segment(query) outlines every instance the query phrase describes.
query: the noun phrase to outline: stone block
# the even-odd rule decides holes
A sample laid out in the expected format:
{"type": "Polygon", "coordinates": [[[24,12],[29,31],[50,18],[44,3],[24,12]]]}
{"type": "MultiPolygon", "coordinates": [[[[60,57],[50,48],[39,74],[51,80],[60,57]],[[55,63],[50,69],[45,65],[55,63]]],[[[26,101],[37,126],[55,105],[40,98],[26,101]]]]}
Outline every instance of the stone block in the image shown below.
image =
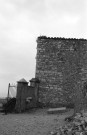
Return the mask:
{"type": "Polygon", "coordinates": [[[67,108],[66,110],[66,107],[63,107],[59,108],[51,108],[47,110],[48,115],[49,114],[62,113],[66,112],[67,108]]]}

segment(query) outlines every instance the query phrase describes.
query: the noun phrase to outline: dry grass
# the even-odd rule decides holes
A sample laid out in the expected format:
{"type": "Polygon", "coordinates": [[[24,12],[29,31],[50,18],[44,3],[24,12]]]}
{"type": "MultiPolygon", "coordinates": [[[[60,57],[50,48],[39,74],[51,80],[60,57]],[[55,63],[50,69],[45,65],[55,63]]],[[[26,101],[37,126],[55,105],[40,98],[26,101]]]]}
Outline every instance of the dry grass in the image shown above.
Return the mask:
{"type": "Polygon", "coordinates": [[[70,113],[70,111],[63,114],[47,114],[47,109],[37,109],[39,110],[34,110],[27,113],[19,114],[10,114],[6,115],[0,114],[0,135],[50,135],[51,130],[52,131],[55,131],[59,126],[64,124],[64,118],[69,115],[71,115],[72,111],[70,113]]]}

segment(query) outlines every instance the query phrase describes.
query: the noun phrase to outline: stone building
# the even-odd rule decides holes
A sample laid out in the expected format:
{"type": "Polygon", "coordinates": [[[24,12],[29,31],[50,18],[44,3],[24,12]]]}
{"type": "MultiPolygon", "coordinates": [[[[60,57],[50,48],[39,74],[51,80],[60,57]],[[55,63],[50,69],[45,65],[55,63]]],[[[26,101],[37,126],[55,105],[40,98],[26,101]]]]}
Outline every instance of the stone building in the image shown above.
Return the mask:
{"type": "Polygon", "coordinates": [[[17,89],[16,100],[16,104],[15,109],[17,112],[21,112],[31,109],[29,108],[33,108],[37,107],[38,97],[38,89],[39,81],[37,79],[33,78],[30,80],[30,86],[29,86],[27,81],[23,78],[17,82],[17,89]]]}
{"type": "Polygon", "coordinates": [[[36,72],[35,77],[39,79],[40,80],[39,89],[39,101],[46,104],[56,104],[63,103],[61,104],[73,103],[76,90],[77,88],[78,90],[78,84],[80,84],[80,90],[83,92],[87,79],[87,41],[86,39],[82,39],[64,38],[49,37],[43,36],[41,36],[37,38],[37,47],[36,66],[36,72]]]}

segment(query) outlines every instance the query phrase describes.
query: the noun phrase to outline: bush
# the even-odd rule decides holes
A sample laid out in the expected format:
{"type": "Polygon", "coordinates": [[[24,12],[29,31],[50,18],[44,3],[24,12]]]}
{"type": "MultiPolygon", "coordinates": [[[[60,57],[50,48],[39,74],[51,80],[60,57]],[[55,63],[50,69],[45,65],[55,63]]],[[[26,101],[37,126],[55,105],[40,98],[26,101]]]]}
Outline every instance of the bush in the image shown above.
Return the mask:
{"type": "Polygon", "coordinates": [[[3,112],[8,113],[8,112],[12,113],[14,111],[16,103],[16,98],[12,98],[8,100],[7,103],[3,104],[3,112]]]}

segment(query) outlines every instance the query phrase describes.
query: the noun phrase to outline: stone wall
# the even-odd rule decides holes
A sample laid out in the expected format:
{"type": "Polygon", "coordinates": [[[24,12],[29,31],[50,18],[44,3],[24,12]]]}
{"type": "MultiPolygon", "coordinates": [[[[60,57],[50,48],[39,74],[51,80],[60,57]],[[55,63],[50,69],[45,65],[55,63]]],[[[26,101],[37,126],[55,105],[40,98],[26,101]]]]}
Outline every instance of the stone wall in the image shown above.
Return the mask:
{"type": "Polygon", "coordinates": [[[28,110],[31,108],[35,108],[37,105],[37,101],[36,98],[37,100],[36,94],[37,88],[30,86],[29,87],[27,83],[20,82],[22,83],[20,83],[18,82],[17,88],[16,103],[16,107],[15,108],[17,112],[20,112],[28,110]]]}
{"type": "Polygon", "coordinates": [[[42,36],[41,36],[37,38],[37,47],[36,66],[36,76],[34,76],[40,80],[39,93],[39,101],[44,103],[47,104],[52,104],[63,103],[65,104],[74,102],[74,97],[76,89],[77,83],[80,83],[81,85],[81,89],[83,89],[84,82],[86,82],[87,80],[87,40],[83,39],[73,39],[57,38],[53,38],[42,36]]]}

